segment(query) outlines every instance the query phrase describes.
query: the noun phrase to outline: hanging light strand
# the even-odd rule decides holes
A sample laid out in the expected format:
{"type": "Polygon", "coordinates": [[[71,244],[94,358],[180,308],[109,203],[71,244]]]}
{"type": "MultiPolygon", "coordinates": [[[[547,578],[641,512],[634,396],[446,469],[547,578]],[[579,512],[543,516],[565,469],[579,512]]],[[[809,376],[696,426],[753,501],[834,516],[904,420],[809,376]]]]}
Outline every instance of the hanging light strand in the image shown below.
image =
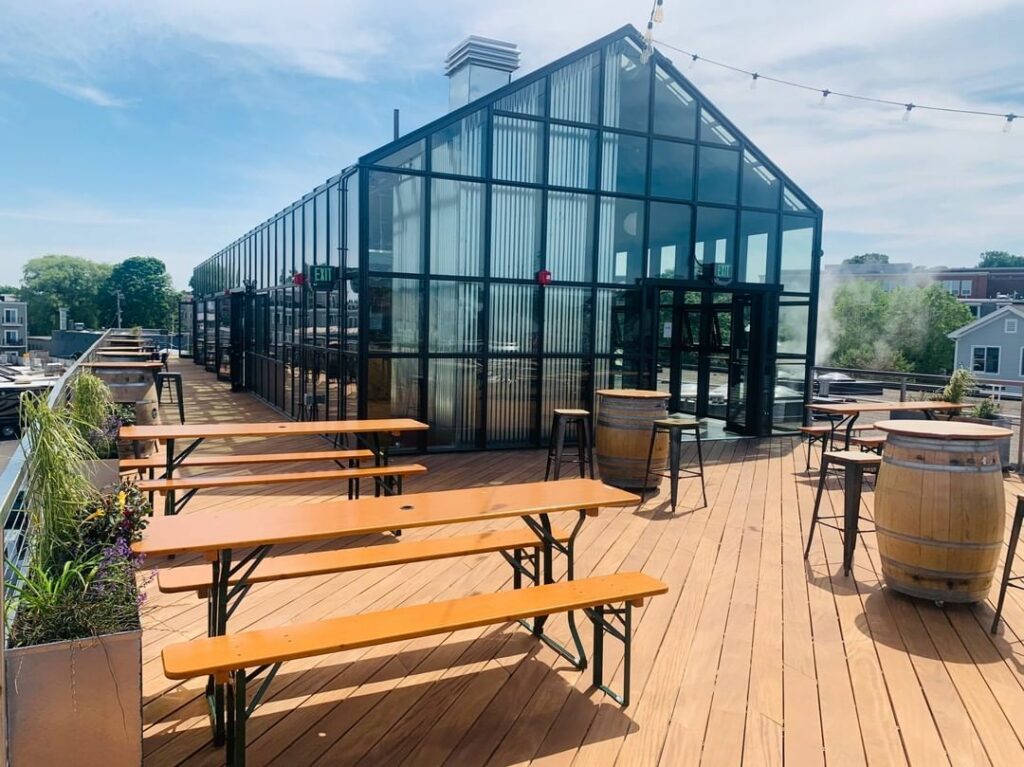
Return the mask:
{"type": "Polygon", "coordinates": [[[664,0],[654,0],[644,34],[644,48],[641,54],[641,61],[644,65],[648,62],[653,53],[653,31],[655,23],[662,23],[664,19],[664,0]]]}
{"type": "Polygon", "coordinates": [[[944,113],[1001,118],[1004,122],[1003,132],[1008,132],[1013,123],[1020,115],[1009,113],[928,105],[924,105],[914,102],[907,102],[833,90],[775,77],[711,59],[659,40],[651,38],[651,42],[689,57],[692,66],[700,62],[741,74],[751,79],[751,85],[760,81],[765,81],[820,94],[822,103],[833,97],[884,105],[900,107],[904,110],[903,115],[904,121],[909,120],[911,111],[919,110],[944,113]]]}

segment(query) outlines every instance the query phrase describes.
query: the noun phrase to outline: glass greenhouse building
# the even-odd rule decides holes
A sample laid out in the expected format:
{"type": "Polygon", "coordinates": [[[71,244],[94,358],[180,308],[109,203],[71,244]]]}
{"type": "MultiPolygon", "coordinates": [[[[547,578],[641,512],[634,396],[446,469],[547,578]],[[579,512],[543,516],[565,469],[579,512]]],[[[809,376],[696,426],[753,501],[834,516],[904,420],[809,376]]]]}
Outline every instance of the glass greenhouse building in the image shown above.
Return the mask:
{"type": "Polygon", "coordinates": [[[732,433],[762,436],[800,424],[814,351],[822,211],[658,52],[644,62],[642,36],[629,25],[527,76],[503,85],[369,154],[195,268],[194,277],[194,360],[295,418],[413,417],[430,423],[429,433],[409,436],[411,448],[462,449],[537,445],[546,441],[554,407],[592,407],[595,389],[627,387],[658,388],[670,393],[670,409],[718,420],[732,433]],[[336,266],[338,280],[324,284],[313,281],[314,266],[336,266]]]}

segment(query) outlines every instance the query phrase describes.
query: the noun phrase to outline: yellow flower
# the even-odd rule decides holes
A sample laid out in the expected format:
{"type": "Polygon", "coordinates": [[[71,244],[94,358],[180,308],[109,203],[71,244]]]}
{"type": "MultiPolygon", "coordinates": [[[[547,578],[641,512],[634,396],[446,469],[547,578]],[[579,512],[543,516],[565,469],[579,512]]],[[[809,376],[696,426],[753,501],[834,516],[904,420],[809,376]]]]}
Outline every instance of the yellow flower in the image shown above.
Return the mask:
{"type": "Polygon", "coordinates": [[[125,507],[126,501],[126,495],[125,491],[120,491],[117,498],[119,509],[123,511],[125,507]]]}
{"type": "Polygon", "coordinates": [[[95,512],[86,517],[85,521],[87,522],[105,516],[105,510],[99,507],[95,512]]]}

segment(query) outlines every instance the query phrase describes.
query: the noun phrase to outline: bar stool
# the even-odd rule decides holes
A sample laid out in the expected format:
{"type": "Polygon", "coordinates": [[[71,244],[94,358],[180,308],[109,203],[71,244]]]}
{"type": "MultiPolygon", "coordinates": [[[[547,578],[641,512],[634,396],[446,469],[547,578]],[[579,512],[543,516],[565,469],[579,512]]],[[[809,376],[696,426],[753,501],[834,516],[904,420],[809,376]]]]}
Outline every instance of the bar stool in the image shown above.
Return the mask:
{"type": "Polygon", "coordinates": [[[842,533],[844,550],[843,559],[844,575],[849,575],[852,568],[854,550],[859,532],[859,510],[865,470],[877,470],[881,463],[881,457],[874,452],[847,451],[827,451],[823,453],[816,497],[812,515],[804,559],[808,558],[816,525],[821,524],[842,533]],[[819,511],[829,469],[833,466],[843,466],[845,476],[844,489],[844,514],[819,518],[819,511]],[[842,527],[823,520],[838,520],[843,519],[842,527]]]}
{"type": "Polygon", "coordinates": [[[592,425],[589,411],[580,409],[556,408],[553,412],[553,416],[545,474],[545,482],[551,477],[553,468],[553,479],[558,480],[560,476],[560,468],[563,463],[575,463],[579,465],[579,477],[585,477],[587,467],[591,478],[595,478],[592,445],[592,425]],[[576,427],[577,447],[577,459],[563,458],[563,454],[566,426],[573,423],[576,427]]]}
{"type": "Polygon", "coordinates": [[[645,472],[645,487],[641,488],[641,504],[646,496],[646,479],[651,476],[670,477],[671,499],[671,507],[673,514],[676,509],[678,494],[678,484],[681,473],[684,477],[700,477],[703,503],[706,508],[707,503],[700,431],[701,423],[697,420],[674,415],[667,418],[653,421],[645,472]],[[664,432],[668,432],[670,451],[668,473],[652,471],[651,466],[654,448],[658,435],[664,432]],[[695,439],[698,462],[698,469],[681,468],[682,436],[685,431],[692,431],[695,439]]]}
{"type": "Polygon", "coordinates": [[[806,460],[805,473],[810,472],[810,463],[812,450],[815,444],[820,443],[823,455],[827,449],[830,436],[832,432],[832,426],[823,424],[811,424],[811,425],[799,427],[799,431],[806,437],[805,443],[806,455],[806,460]]]}
{"type": "Polygon", "coordinates": [[[1024,585],[1018,582],[1024,579],[1024,575],[1012,576],[1012,566],[1024,519],[1024,496],[1018,496],[1017,503],[1008,544],[1008,548],[1002,576],[996,610],[991,629],[991,633],[996,633],[1004,604],[1006,592],[1008,587],[1024,589],[1024,585]]]}
{"type": "Polygon", "coordinates": [[[162,403],[162,396],[165,383],[173,384],[174,388],[174,393],[173,397],[170,401],[177,404],[181,424],[185,424],[185,418],[183,390],[182,374],[177,372],[156,372],[156,384],[158,399],[158,403],[162,403]]]}
{"type": "Polygon", "coordinates": [[[850,441],[850,445],[859,447],[862,452],[872,452],[876,454],[881,455],[883,451],[886,439],[884,435],[867,435],[851,437],[850,441]]]}

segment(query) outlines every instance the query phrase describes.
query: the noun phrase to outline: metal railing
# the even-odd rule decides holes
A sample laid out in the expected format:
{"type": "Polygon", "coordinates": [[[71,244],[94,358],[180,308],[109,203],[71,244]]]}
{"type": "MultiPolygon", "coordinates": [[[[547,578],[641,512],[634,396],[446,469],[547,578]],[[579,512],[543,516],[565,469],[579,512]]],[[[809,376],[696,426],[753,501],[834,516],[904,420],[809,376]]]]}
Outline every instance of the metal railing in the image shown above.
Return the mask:
{"type": "MultiPolygon", "coordinates": [[[[812,372],[816,390],[810,394],[818,396],[859,396],[853,391],[847,394],[841,392],[844,387],[851,387],[852,381],[820,381],[820,375],[827,373],[841,373],[851,377],[859,385],[874,384],[884,390],[899,391],[899,401],[907,401],[912,393],[932,394],[942,390],[948,381],[949,376],[898,371],[886,371],[817,366],[813,366],[812,372]]],[[[980,399],[991,397],[999,402],[1020,398],[1020,403],[1015,425],[1016,453],[1016,469],[1020,474],[1024,468],[1024,383],[1018,380],[985,378],[978,380],[978,386],[968,397],[980,399]]]]}

